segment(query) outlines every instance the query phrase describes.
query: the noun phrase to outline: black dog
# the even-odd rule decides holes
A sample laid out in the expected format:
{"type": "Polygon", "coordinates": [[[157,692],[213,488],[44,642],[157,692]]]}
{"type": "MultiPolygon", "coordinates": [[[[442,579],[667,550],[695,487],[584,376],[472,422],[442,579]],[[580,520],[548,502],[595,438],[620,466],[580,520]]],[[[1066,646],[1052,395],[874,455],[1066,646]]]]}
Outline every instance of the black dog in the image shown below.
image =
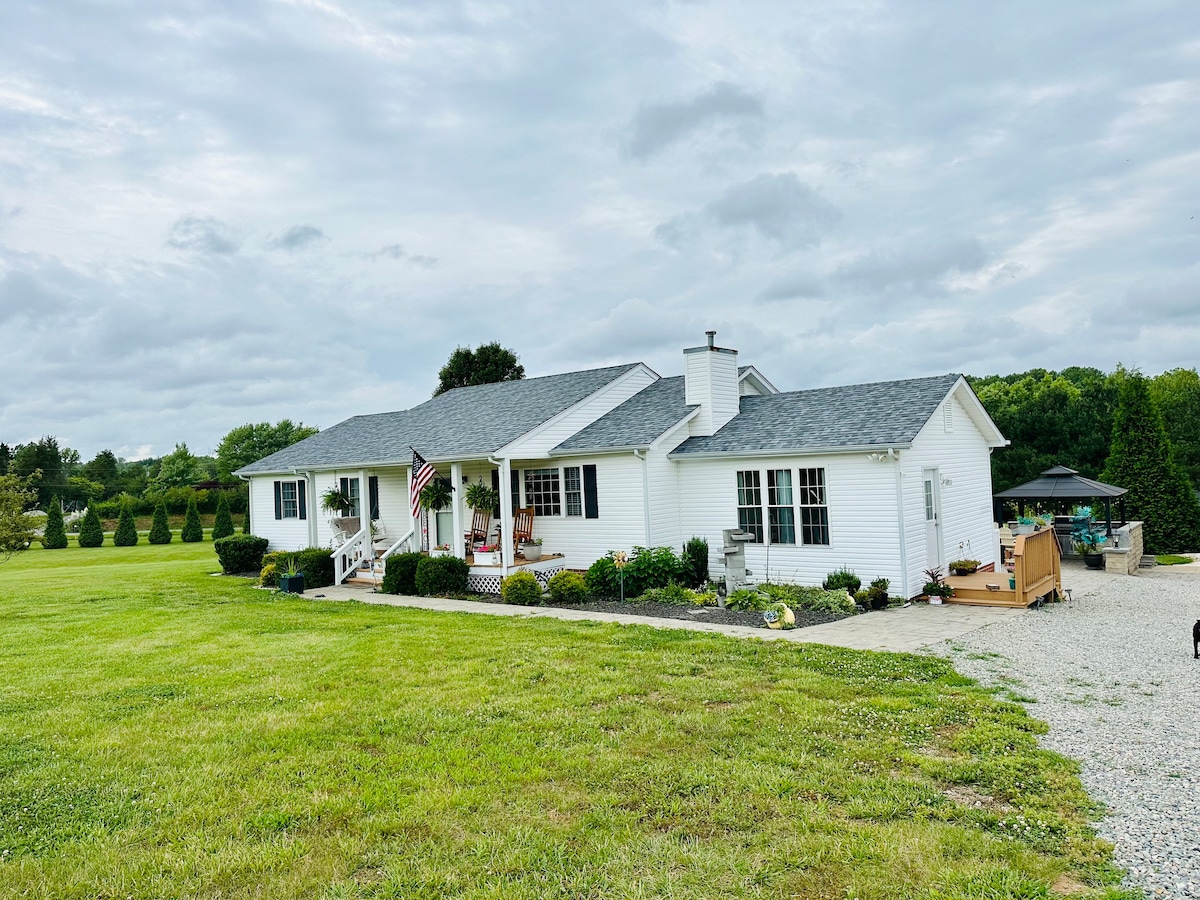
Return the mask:
{"type": "Polygon", "coordinates": [[[1194,658],[1200,659],[1200,621],[1197,621],[1193,628],[1194,658]]]}

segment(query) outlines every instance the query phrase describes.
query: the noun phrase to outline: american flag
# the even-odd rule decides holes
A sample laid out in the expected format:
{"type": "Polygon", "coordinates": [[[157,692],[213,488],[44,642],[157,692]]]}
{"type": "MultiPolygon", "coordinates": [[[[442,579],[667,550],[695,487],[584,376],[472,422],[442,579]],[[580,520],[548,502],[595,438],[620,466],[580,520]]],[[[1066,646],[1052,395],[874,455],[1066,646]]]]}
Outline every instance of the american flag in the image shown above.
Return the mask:
{"type": "Polygon", "coordinates": [[[411,480],[410,499],[412,516],[416,518],[420,511],[420,495],[423,490],[437,474],[435,468],[431,465],[414,450],[413,455],[411,480]]]}

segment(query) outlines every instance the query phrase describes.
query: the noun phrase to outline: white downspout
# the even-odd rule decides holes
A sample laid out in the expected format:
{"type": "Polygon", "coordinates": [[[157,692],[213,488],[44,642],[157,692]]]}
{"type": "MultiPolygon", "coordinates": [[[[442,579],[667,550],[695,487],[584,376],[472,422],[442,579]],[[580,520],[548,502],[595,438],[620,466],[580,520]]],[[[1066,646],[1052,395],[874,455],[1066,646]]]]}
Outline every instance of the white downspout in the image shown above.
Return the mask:
{"type": "Polygon", "coordinates": [[[906,601],[911,597],[909,589],[909,573],[907,565],[907,545],[905,523],[905,511],[902,478],[902,472],[899,457],[893,448],[889,448],[888,453],[895,465],[895,478],[901,573],[901,589],[902,595],[906,601]]]}
{"type": "Polygon", "coordinates": [[[632,451],[635,457],[641,460],[642,468],[645,535],[645,546],[649,548],[653,547],[651,519],[651,511],[648,474],[648,458],[639,448],[632,451]]]}

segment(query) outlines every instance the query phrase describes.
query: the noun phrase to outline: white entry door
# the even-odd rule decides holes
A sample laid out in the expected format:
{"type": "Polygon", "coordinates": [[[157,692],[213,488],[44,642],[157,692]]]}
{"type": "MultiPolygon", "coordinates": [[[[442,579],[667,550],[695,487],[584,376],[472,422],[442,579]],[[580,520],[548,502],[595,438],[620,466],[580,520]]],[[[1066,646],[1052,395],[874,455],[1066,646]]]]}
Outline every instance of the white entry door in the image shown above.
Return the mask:
{"type": "Polygon", "coordinates": [[[940,498],[940,478],[937,469],[925,469],[923,473],[923,492],[927,550],[927,564],[929,568],[942,567],[943,561],[942,520],[940,498]]]}

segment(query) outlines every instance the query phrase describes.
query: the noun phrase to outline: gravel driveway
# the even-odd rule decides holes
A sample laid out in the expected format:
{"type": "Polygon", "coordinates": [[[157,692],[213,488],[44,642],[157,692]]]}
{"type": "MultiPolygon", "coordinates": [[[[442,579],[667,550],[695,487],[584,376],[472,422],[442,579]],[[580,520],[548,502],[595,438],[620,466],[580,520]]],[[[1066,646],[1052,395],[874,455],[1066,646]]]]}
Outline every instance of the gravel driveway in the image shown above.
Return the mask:
{"type": "Polygon", "coordinates": [[[1073,587],[1074,605],[1056,604],[930,648],[953,659],[958,670],[985,683],[1007,686],[1014,695],[1037,700],[1028,709],[1051,726],[1044,745],[1082,762],[1082,780],[1093,797],[1107,804],[1110,814],[1097,825],[1099,833],[1114,844],[1116,862],[1129,870],[1128,885],[1142,887],[1150,897],[1200,898],[1200,660],[1193,660],[1191,628],[1200,617],[1200,572],[1174,572],[1162,566],[1128,578],[1065,568],[1064,586],[1073,587]]]}

